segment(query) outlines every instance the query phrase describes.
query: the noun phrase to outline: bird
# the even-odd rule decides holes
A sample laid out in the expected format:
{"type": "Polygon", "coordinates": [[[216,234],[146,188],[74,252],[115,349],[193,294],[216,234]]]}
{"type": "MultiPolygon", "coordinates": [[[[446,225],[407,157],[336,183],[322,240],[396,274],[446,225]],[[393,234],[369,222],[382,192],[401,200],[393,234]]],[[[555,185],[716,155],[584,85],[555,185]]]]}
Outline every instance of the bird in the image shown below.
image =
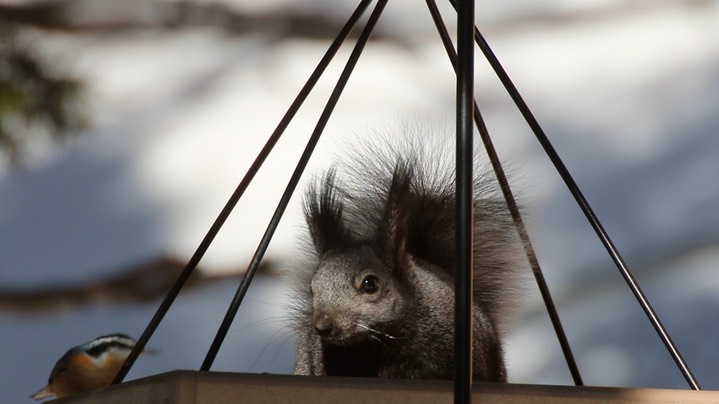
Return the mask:
{"type": "MultiPolygon", "coordinates": [[[[82,392],[91,390],[110,385],[115,376],[135,345],[137,341],[128,335],[120,333],[115,333],[98,337],[93,340],[69,349],[55,364],[50,374],[48,384],[29,398],[40,400],[52,396],[60,398],[82,392]]],[[[146,350],[142,352],[152,353],[156,350],[146,350]]]]}

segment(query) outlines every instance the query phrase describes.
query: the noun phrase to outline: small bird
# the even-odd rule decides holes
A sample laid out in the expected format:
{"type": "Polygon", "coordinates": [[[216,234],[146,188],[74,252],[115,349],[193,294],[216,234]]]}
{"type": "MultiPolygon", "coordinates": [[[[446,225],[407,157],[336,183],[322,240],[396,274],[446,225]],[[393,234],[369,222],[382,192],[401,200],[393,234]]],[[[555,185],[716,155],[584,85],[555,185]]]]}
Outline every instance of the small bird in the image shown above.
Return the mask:
{"type": "Polygon", "coordinates": [[[124,334],[116,333],[108,335],[101,336],[89,342],[74,347],[69,350],[57,361],[50,374],[48,385],[29,397],[38,400],[54,395],[58,398],[110,385],[115,376],[135,345],[137,341],[124,334]]]}

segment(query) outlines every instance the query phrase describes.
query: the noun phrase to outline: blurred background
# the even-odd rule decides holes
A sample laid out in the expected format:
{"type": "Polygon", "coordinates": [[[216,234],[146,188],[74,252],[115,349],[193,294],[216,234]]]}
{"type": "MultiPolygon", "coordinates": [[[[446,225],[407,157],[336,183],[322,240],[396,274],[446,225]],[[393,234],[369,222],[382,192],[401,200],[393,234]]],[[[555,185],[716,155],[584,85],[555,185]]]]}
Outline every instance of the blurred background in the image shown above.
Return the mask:
{"type": "MultiPolygon", "coordinates": [[[[21,402],[44,385],[55,361],[70,347],[111,332],[140,336],[176,274],[181,270],[357,2],[329,0],[228,0],[206,1],[138,0],[0,0],[0,404],[21,402]]],[[[719,287],[719,2],[708,0],[518,0],[477,2],[477,23],[584,192],[703,387],[717,389],[719,287]]],[[[494,74],[478,52],[475,94],[502,159],[511,167],[528,209],[529,230],[586,385],[680,388],[688,387],[598,240],[494,74]]],[[[393,0],[389,4],[332,117],[308,170],[324,168],[357,138],[418,130],[452,134],[454,129],[454,76],[423,1],[393,0]]],[[[128,380],[175,369],[198,369],[296,162],[349,52],[351,40],[295,119],[148,345],[162,352],[139,358],[128,380]]],[[[278,274],[292,267],[303,233],[298,197],[293,199],[212,370],[291,373],[295,342],[284,321],[286,285],[278,274]]],[[[536,288],[531,285],[506,344],[511,380],[518,383],[573,384],[536,288]]],[[[452,8],[439,1],[448,24],[454,28],[452,8]]]]}

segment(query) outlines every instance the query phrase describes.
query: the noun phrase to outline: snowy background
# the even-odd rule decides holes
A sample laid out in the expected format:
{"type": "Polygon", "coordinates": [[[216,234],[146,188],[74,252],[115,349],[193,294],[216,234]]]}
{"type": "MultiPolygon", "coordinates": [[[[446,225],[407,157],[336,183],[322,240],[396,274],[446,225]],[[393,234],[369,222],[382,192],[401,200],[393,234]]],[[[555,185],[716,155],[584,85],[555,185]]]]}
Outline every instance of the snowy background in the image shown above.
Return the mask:
{"type": "MultiPolygon", "coordinates": [[[[24,167],[0,166],[0,285],[6,290],[82,283],[139,262],[165,255],[189,258],[249,165],[328,46],[329,41],[302,39],[274,42],[261,35],[229,35],[212,28],[142,29],[111,35],[36,32],[32,39],[40,52],[87,79],[93,130],[62,145],[35,143],[24,167]]],[[[716,389],[719,330],[719,180],[719,4],[712,1],[479,1],[477,23],[554,144],[635,275],[703,387],[716,389]]],[[[478,53],[476,96],[502,158],[510,163],[523,185],[530,212],[529,230],[586,385],[686,388],[686,384],[604,250],[503,89],[478,53]]],[[[454,77],[423,2],[397,0],[390,2],[377,30],[385,39],[369,43],[312,159],[310,170],[327,166],[339,148],[364,134],[402,130],[409,122],[449,133],[453,130],[454,77]]],[[[91,305],[47,313],[0,312],[0,403],[23,402],[45,383],[52,365],[69,347],[113,331],[139,336],[160,302],[91,305]]],[[[218,272],[242,270],[254,251],[294,165],[342,66],[336,62],[299,114],[202,262],[205,267],[218,272]]],[[[175,369],[198,369],[237,286],[235,279],[183,291],[148,345],[163,352],[140,358],[127,378],[135,378],[175,369]]],[[[256,279],[212,370],[289,373],[294,343],[282,323],[284,285],[274,277],[256,279]]],[[[531,288],[523,311],[507,341],[511,381],[520,383],[573,384],[535,287],[531,288]]],[[[302,226],[295,196],[266,255],[282,268],[290,267],[302,226]]],[[[349,1],[258,1],[233,1],[230,6],[252,13],[287,6],[345,19],[357,3],[349,1]]],[[[348,46],[337,56],[340,63],[348,54],[348,46]]]]}

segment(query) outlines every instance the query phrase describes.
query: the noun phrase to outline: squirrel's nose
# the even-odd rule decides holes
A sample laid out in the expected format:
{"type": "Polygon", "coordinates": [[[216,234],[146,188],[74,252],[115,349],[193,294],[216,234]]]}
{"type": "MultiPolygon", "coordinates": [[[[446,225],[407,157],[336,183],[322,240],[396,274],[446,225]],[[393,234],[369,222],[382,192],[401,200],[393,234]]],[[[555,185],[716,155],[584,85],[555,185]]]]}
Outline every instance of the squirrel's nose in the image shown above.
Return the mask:
{"type": "Polygon", "coordinates": [[[314,320],[314,327],[317,332],[321,335],[326,335],[331,333],[333,328],[333,322],[330,316],[325,313],[323,313],[316,316],[314,320]]]}

